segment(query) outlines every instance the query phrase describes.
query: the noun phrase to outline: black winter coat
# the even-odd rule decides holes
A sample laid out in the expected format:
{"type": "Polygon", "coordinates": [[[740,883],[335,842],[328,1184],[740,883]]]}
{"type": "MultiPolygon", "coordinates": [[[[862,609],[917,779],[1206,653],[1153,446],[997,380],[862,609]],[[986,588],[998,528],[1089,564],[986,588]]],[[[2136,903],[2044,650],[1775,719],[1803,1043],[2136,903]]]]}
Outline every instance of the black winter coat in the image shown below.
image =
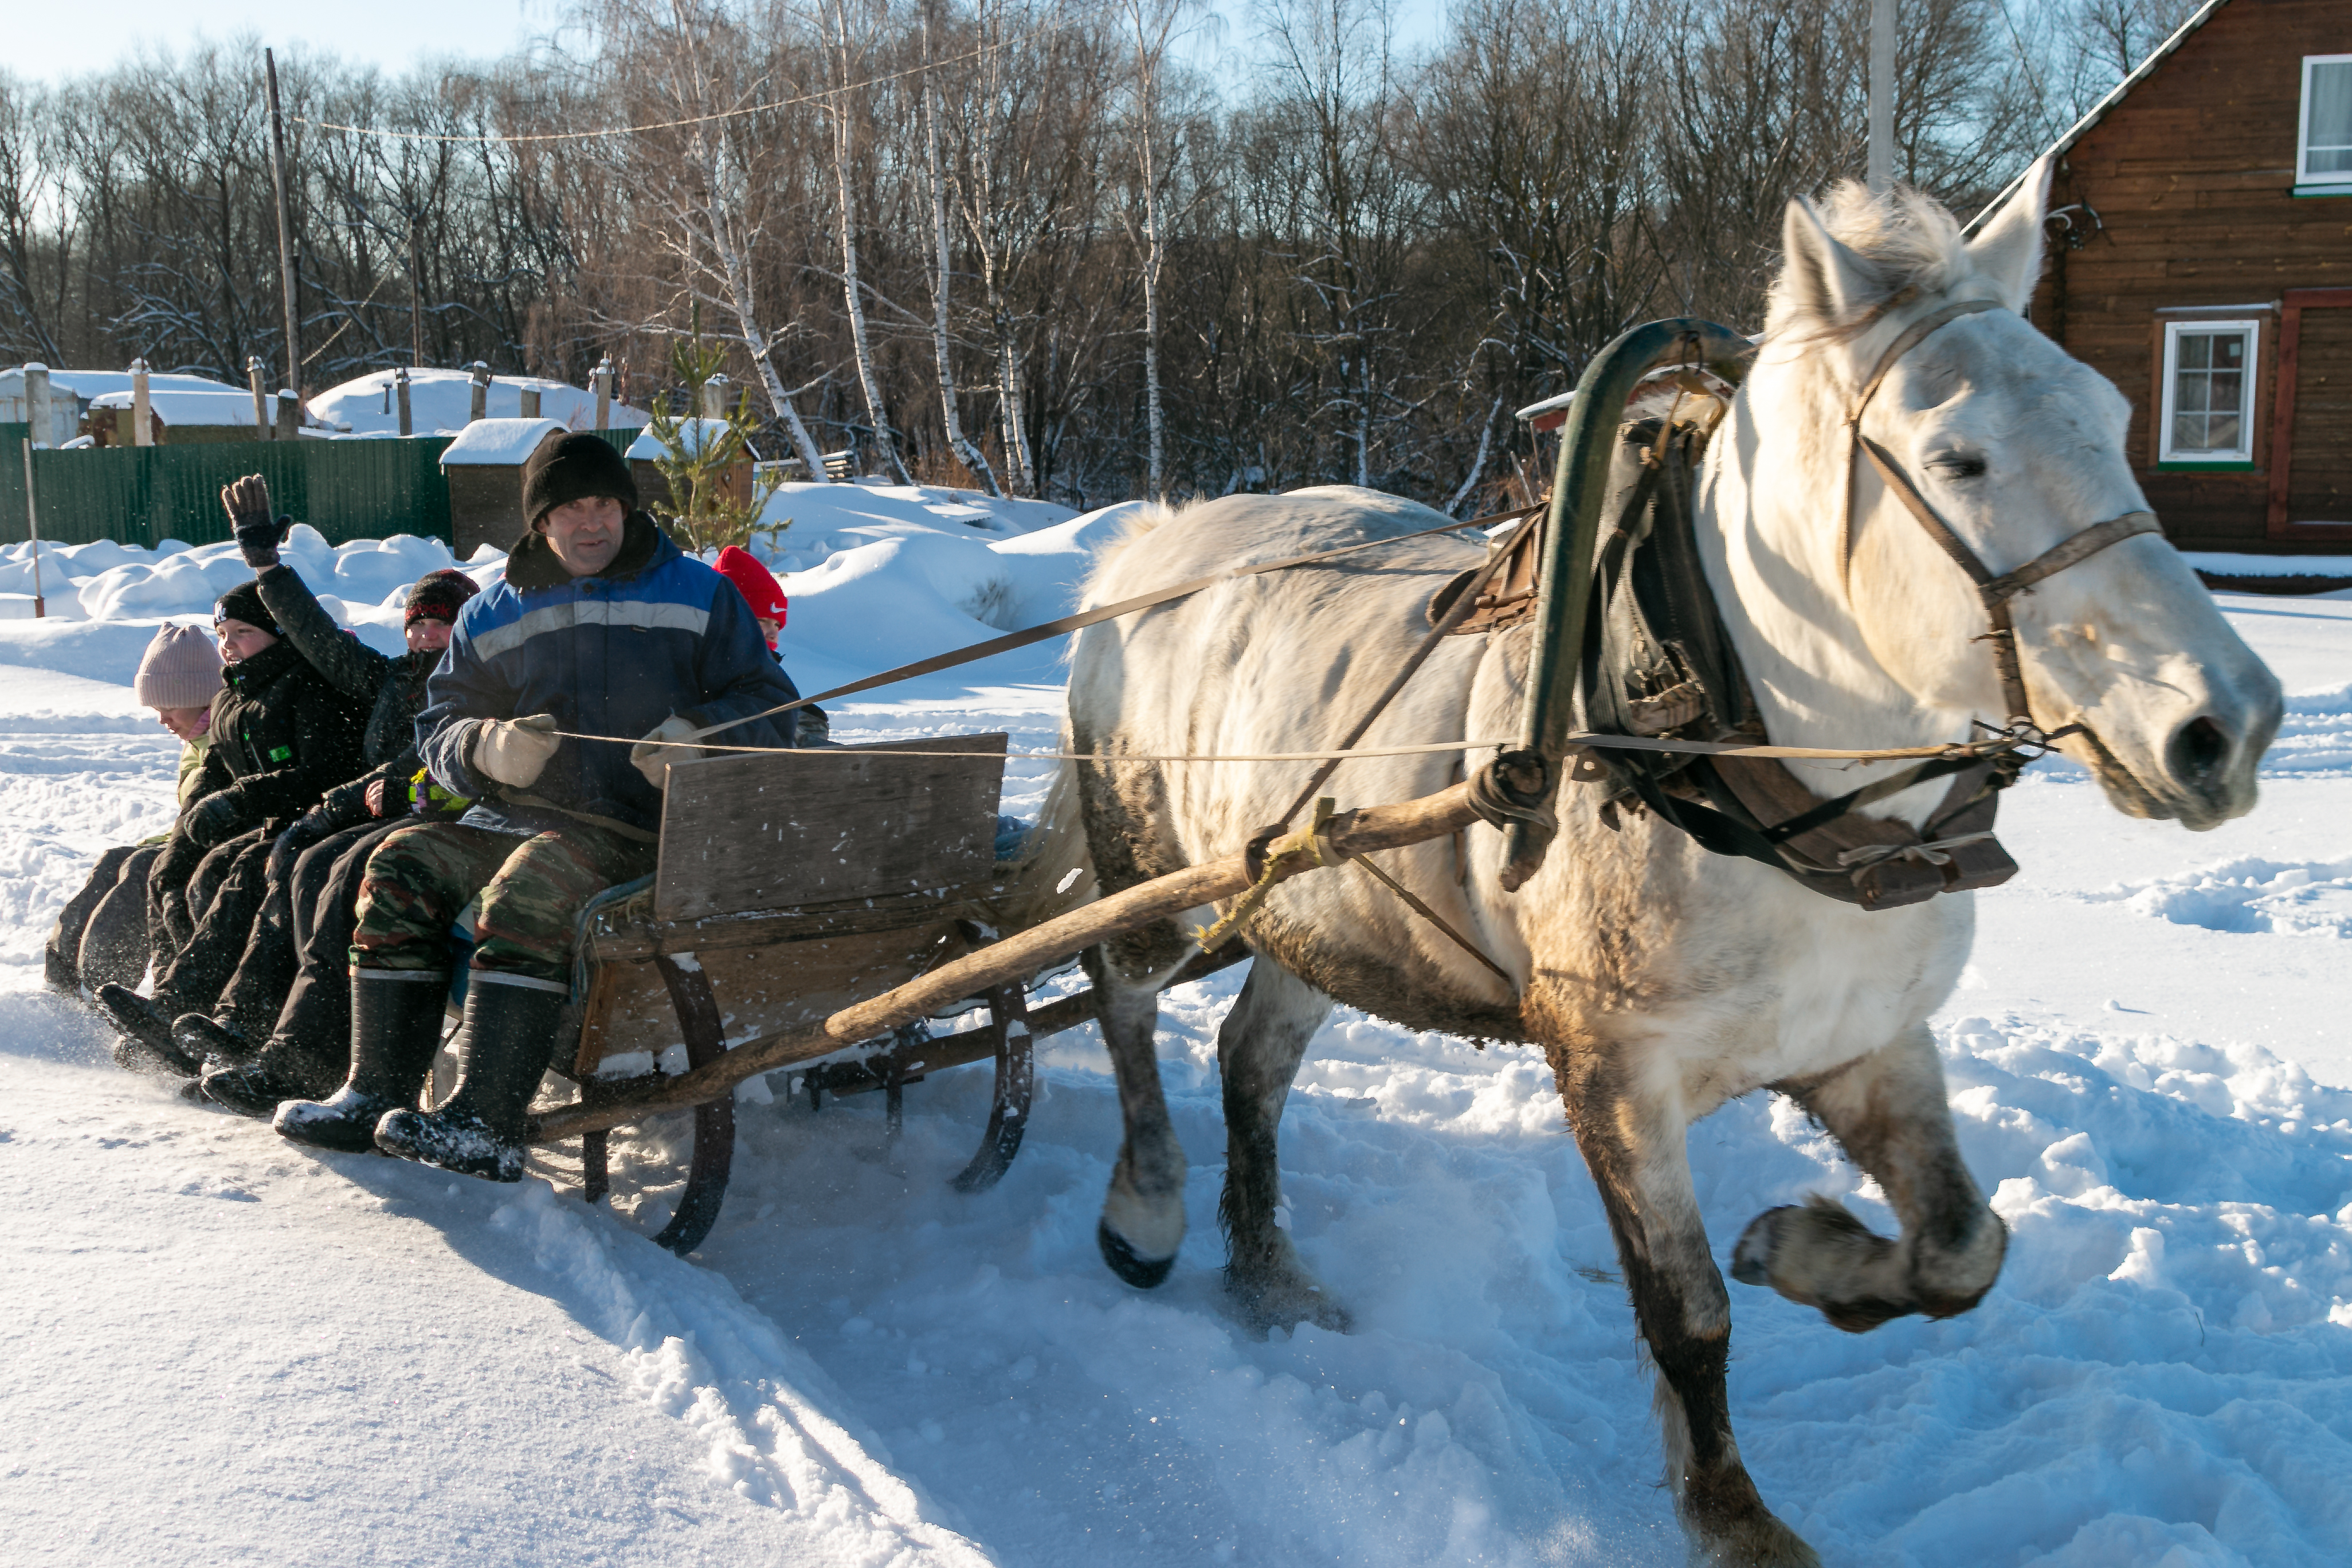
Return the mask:
{"type": "Polygon", "coordinates": [[[406,653],[394,658],[374,651],[336,624],[292,567],[280,563],[259,574],[259,595],[286,637],[328,681],[352,698],[373,702],[362,740],[365,772],[327,792],[321,808],[331,832],[373,820],[364,803],[368,784],[382,777],[386,783],[387,817],[404,811],[409,782],[423,765],[415,746],[414,717],[424,705],[425,682],[441,659],[439,653],[406,653]]]}
{"type": "Polygon", "coordinates": [[[209,745],[194,795],[200,803],[216,794],[228,794],[241,807],[237,826],[215,841],[258,826],[275,834],[320,800],[327,791],[362,772],[366,705],[327,681],[290,640],[282,639],[250,658],[223,667],[224,689],[212,701],[209,745]]]}

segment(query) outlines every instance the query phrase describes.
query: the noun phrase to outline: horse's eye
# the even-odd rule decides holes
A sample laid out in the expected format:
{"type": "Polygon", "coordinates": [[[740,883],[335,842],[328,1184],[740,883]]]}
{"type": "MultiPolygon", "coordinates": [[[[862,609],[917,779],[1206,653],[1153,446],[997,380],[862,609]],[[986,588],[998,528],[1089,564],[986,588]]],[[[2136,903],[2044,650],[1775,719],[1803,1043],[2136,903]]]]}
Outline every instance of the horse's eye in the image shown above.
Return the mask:
{"type": "Polygon", "coordinates": [[[1988,466],[1980,456],[1956,452],[1948,452],[1930,457],[1928,466],[1946,479],[1966,479],[1982,477],[1988,466]]]}

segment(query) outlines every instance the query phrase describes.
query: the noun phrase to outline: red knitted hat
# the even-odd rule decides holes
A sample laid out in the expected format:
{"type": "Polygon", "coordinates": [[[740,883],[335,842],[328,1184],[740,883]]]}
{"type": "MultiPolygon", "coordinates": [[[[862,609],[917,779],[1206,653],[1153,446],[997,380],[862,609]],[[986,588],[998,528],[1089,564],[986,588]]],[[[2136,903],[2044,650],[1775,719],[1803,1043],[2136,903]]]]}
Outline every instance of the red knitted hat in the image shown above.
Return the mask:
{"type": "Polygon", "coordinates": [[[479,590],[468,575],[452,569],[443,569],[426,574],[410,588],[404,605],[404,626],[421,618],[434,618],[454,624],[464,603],[479,590]]]}
{"type": "Polygon", "coordinates": [[[786,621],[788,600],[782,587],[771,572],[750,552],[730,545],[721,550],[714,568],[734,584],[758,617],[773,620],[781,626],[786,621]]]}

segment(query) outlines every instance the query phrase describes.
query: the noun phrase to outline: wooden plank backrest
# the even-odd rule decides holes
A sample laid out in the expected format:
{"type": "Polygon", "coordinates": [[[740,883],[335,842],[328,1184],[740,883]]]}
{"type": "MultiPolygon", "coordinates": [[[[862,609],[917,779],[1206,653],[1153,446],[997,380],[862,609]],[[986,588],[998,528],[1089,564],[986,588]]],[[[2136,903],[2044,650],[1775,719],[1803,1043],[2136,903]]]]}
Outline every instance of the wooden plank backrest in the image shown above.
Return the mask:
{"type": "Polygon", "coordinates": [[[887,751],[923,751],[924,756],[859,756],[862,747],[821,752],[747,753],[672,765],[664,805],[654,910],[656,920],[672,921],[961,885],[982,879],[990,870],[1008,736],[996,733],[882,743],[887,751]]]}

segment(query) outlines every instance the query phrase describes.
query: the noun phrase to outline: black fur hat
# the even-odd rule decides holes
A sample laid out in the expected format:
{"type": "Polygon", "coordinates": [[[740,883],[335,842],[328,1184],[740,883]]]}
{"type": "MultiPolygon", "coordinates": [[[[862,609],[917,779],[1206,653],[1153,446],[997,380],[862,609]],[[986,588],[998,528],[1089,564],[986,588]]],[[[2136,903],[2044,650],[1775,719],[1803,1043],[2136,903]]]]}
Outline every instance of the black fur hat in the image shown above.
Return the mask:
{"type": "Polygon", "coordinates": [[[612,497],[629,512],[638,509],[638,492],[627,461],[611,445],[593,434],[574,431],[542,441],[526,462],[523,476],[523,509],[528,525],[534,530],[549,510],[587,497],[612,497]]]}
{"type": "Polygon", "coordinates": [[[223,594],[215,603],[215,620],[235,619],[248,624],[275,636],[282,636],[281,628],[263,603],[257,580],[247,580],[223,594]]]}

